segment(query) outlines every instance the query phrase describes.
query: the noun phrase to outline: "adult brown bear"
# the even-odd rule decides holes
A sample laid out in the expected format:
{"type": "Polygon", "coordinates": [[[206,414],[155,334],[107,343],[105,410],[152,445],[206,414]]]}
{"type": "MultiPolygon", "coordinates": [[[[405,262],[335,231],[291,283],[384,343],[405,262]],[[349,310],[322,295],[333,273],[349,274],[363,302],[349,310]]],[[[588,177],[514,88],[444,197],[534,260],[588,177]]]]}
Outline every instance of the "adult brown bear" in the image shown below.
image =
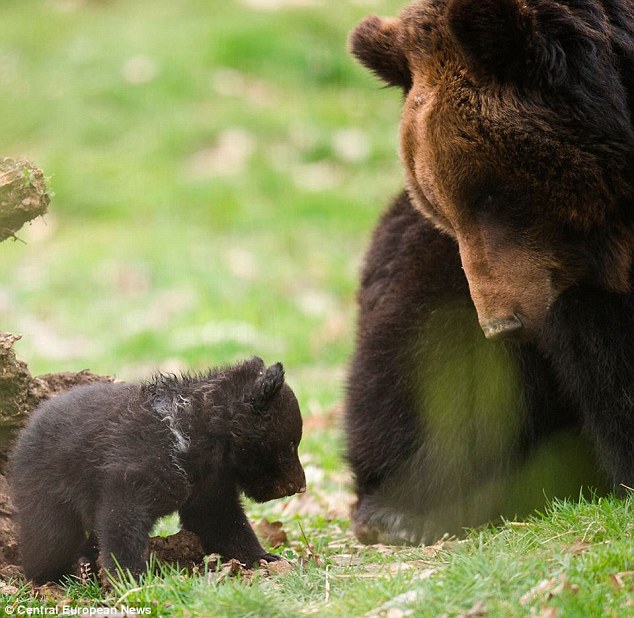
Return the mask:
{"type": "Polygon", "coordinates": [[[498,516],[525,511],[549,493],[577,491],[581,483],[601,486],[601,468],[615,485],[634,486],[634,304],[632,263],[634,250],[634,132],[632,122],[634,95],[634,2],[630,0],[423,0],[406,7],[397,19],[366,18],[351,34],[351,49],[357,59],[390,85],[402,88],[401,155],[406,174],[406,190],[382,217],[366,257],[358,299],[360,305],[356,348],[349,375],[346,415],[349,460],[354,472],[358,500],[353,512],[356,534],[363,540],[425,541],[498,516]]]}

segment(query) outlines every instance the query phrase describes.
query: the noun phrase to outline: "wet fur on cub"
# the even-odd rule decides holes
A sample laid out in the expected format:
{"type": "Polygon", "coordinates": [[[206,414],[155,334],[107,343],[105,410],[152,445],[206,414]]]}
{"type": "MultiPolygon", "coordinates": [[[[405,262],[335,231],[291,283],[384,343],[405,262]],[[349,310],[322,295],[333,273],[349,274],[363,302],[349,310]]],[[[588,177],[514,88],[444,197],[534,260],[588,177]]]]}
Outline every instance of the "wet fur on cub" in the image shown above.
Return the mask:
{"type": "Polygon", "coordinates": [[[145,569],[150,529],[158,518],[178,510],[183,528],[198,534],[207,553],[215,552],[248,564],[279,559],[265,551],[254,534],[240,503],[241,492],[261,502],[305,491],[305,475],[296,451],[303,431],[298,401],[284,379],[282,364],[267,366],[257,356],[241,364],[212,370],[202,375],[158,375],[146,383],[97,384],[75,388],[40,405],[20,435],[10,458],[10,484],[18,515],[22,564],[27,577],[37,583],[56,580],[75,571],[78,558],[94,560],[98,553],[100,566],[111,572],[118,565],[136,574],[145,569]]]}

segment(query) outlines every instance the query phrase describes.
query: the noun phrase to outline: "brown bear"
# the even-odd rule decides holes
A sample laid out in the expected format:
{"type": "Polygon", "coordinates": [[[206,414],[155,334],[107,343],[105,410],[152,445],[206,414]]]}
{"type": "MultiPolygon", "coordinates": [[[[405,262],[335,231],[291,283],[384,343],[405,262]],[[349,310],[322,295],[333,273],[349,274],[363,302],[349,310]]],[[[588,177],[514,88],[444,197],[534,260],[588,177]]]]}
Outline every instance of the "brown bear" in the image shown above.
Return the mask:
{"type": "Polygon", "coordinates": [[[405,8],[397,19],[365,18],[350,35],[351,51],[362,64],[404,93],[400,146],[407,188],[381,218],[367,253],[361,279],[356,347],[349,373],[346,407],[347,447],[358,499],[352,513],[356,532],[363,541],[427,541],[500,516],[524,513],[543,500],[544,494],[578,492],[581,483],[599,487],[634,486],[634,128],[634,3],[630,0],[421,0],[405,8]]]}
{"type": "Polygon", "coordinates": [[[305,491],[305,476],[297,452],[302,432],[302,421],[297,400],[284,378],[284,371],[280,363],[266,367],[259,357],[239,364],[215,369],[199,375],[158,375],[144,384],[110,383],[77,387],[40,405],[20,434],[10,458],[10,485],[18,516],[21,557],[25,575],[37,584],[58,580],[74,572],[79,559],[94,564],[98,552],[100,565],[112,574],[118,566],[138,575],[145,567],[151,527],[158,518],[178,510],[183,527],[199,536],[206,553],[217,552],[227,559],[234,558],[248,565],[280,559],[264,550],[249,523],[240,502],[240,492],[261,502],[305,491]]]}

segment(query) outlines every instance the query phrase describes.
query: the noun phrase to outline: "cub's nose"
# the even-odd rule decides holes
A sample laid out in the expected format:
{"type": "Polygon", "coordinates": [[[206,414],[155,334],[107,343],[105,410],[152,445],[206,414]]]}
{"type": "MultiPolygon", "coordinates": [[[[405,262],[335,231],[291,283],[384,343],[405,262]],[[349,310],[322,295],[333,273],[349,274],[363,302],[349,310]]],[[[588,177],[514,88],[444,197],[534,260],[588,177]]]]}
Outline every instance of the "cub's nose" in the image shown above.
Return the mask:
{"type": "Polygon", "coordinates": [[[481,323],[481,327],[487,339],[492,340],[500,340],[516,334],[523,329],[523,324],[520,318],[515,313],[512,316],[504,318],[498,318],[485,321],[481,323]]]}

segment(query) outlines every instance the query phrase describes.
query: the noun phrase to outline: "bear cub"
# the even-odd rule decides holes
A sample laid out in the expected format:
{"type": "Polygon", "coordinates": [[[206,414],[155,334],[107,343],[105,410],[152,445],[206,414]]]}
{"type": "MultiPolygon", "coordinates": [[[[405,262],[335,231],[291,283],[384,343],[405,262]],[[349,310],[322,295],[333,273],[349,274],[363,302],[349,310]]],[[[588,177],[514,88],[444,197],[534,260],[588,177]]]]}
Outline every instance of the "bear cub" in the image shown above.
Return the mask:
{"type": "Polygon", "coordinates": [[[204,374],[175,376],[159,374],[146,383],[103,383],[78,387],[45,402],[36,410],[21,433],[10,457],[10,484],[19,522],[22,563],[26,576],[38,585],[76,572],[78,560],[97,562],[107,571],[114,571],[117,564],[135,574],[145,570],[151,529],[159,517],[178,511],[183,528],[198,535],[205,551],[250,565],[280,559],[264,550],[249,523],[239,499],[242,492],[259,503],[305,491],[305,475],[297,453],[302,433],[302,421],[296,396],[285,381],[282,364],[267,366],[256,357],[240,364],[211,370],[204,374]]]}

